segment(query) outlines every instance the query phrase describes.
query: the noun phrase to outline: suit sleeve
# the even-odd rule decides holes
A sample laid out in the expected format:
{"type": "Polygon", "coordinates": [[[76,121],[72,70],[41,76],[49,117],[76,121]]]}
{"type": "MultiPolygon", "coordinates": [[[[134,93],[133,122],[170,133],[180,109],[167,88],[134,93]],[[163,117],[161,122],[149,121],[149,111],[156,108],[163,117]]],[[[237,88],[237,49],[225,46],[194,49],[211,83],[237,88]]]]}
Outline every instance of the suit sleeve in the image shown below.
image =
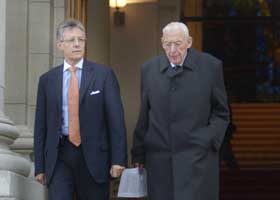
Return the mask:
{"type": "Polygon", "coordinates": [[[106,78],[105,83],[105,107],[108,126],[110,135],[111,153],[111,165],[118,165],[127,166],[127,147],[126,132],[123,107],[120,94],[120,90],[118,82],[114,73],[111,69],[106,78]]]}
{"type": "Polygon", "coordinates": [[[34,137],[34,147],[35,167],[35,176],[40,173],[44,173],[45,169],[44,170],[45,157],[44,152],[46,131],[46,100],[44,80],[42,77],[40,77],[37,94],[36,112],[35,116],[34,137]]]}
{"type": "Polygon", "coordinates": [[[229,111],[226,92],[224,82],[222,64],[220,61],[219,64],[215,66],[215,70],[213,78],[213,83],[214,82],[210,101],[211,107],[211,111],[208,123],[208,126],[205,127],[200,129],[196,135],[209,146],[215,151],[219,150],[223,140],[229,121],[229,111]]]}
{"type": "Polygon", "coordinates": [[[150,109],[148,101],[148,95],[147,88],[145,88],[144,83],[144,70],[142,67],[141,76],[141,92],[140,96],[141,96],[140,106],[140,110],[136,127],[134,132],[133,141],[133,145],[131,153],[132,153],[132,162],[135,163],[139,163],[144,164],[145,162],[145,153],[144,140],[146,132],[147,132],[149,119],[149,109],[150,109]]]}

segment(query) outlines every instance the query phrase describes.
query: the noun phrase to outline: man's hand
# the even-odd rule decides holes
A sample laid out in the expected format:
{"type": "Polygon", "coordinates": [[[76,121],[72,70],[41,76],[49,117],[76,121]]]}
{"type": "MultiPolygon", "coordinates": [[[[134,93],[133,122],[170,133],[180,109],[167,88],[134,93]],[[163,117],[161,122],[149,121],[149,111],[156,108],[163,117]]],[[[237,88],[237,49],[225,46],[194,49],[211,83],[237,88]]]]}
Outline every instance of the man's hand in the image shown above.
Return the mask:
{"type": "Polygon", "coordinates": [[[121,176],[122,172],[125,168],[124,166],[116,165],[112,165],[110,172],[110,173],[113,178],[117,178],[121,176]]]}
{"type": "Polygon", "coordinates": [[[39,174],[35,177],[36,181],[37,181],[43,185],[46,185],[46,178],[44,173],[41,173],[39,174]]]}

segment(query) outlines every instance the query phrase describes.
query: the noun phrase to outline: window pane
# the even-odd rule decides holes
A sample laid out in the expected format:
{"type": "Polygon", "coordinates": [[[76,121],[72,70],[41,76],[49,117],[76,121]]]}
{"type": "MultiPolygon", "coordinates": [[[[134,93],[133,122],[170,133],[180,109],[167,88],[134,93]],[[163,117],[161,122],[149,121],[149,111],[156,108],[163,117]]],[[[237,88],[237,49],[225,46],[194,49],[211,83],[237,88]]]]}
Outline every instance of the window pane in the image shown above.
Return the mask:
{"type": "Polygon", "coordinates": [[[203,3],[203,16],[208,17],[234,17],[236,16],[243,17],[268,16],[272,16],[273,8],[274,4],[276,4],[276,1],[268,0],[204,0],[203,3]]]}
{"type": "Polygon", "coordinates": [[[186,4],[190,3],[188,15],[185,14],[184,21],[195,34],[194,46],[207,52],[219,58],[224,62],[225,80],[228,93],[233,102],[275,102],[280,100],[280,11],[280,0],[199,0],[200,4],[193,0],[187,0],[186,4]],[[201,39],[201,42],[197,42],[201,39]]]}
{"type": "Polygon", "coordinates": [[[248,23],[241,23],[213,22],[209,23],[204,23],[203,30],[203,47],[204,51],[208,52],[222,60],[224,64],[225,80],[228,92],[232,99],[236,101],[254,101],[256,94],[256,72],[255,74],[256,66],[256,36],[255,34],[256,24],[248,23]]]}
{"type": "Polygon", "coordinates": [[[225,76],[225,80],[229,95],[236,101],[246,102],[257,101],[280,101],[280,43],[279,39],[280,31],[280,24],[277,22],[260,22],[256,23],[244,22],[232,22],[221,21],[217,22],[205,22],[203,26],[203,50],[210,53],[224,61],[225,76]]]}

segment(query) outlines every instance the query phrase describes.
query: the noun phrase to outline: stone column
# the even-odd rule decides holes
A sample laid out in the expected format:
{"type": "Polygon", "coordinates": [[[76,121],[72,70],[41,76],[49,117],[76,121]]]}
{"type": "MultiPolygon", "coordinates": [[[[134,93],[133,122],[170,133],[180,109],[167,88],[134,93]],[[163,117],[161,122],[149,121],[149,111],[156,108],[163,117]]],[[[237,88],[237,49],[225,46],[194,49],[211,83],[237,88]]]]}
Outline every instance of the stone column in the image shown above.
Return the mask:
{"type": "Polygon", "coordinates": [[[6,0],[2,0],[0,3],[0,22],[1,26],[0,33],[0,170],[8,170],[20,174],[24,176],[28,175],[30,170],[30,163],[24,159],[19,157],[14,153],[9,150],[9,147],[18,136],[19,134],[12,121],[7,118],[4,114],[4,100],[5,76],[5,72],[6,42],[5,44],[6,38],[6,0]]]}
{"type": "MultiPolygon", "coordinates": [[[[27,0],[10,0],[6,2],[6,39],[5,74],[5,90],[4,101],[5,115],[14,122],[19,133],[19,136],[10,147],[10,149],[24,157],[30,161],[30,155],[33,150],[33,136],[32,127],[27,127],[27,106],[29,105],[27,101],[27,94],[28,90],[27,86],[28,80],[28,42],[28,29],[29,25],[28,20],[28,15],[29,9],[27,0]]],[[[29,175],[33,176],[33,169],[29,175]]]]}
{"type": "Polygon", "coordinates": [[[16,125],[16,127],[20,134],[19,135],[19,136],[10,147],[12,151],[13,151],[19,154],[23,157],[30,161],[30,172],[28,177],[33,178],[34,178],[34,166],[33,159],[34,161],[33,150],[33,132],[25,125],[16,125]]]}
{"type": "MultiPolygon", "coordinates": [[[[5,114],[15,123],[20,135],[10,147],[12,151],[19,153],[22,156],[32,161],[33,153],[33,132],[37,86],[38,80],[40,75],[47,71],[53,66],[63,62],[63,56],[56,50],[55,37],[57,24],[64,19],[65,4],[64,0],[8,0],[6,7],[6,33],[6,60],[5,66],[6,70],[5,75],[5,96],[4,100],[5,114]]],[[[33,163],[29,177],[34,177],[33,163]]]]}
{"type": "Polygon", "coordinates": [[[6,40],[6,6],[7,0],[0,0],[0,22],[1,26],[0,31],[0,200],[17,200],[21,199],[25,200],[30,199],[43,200],[45,195],[44,194],[44,189],[41,185],[30,179],[26,178],[30,172],[30,162],[26,159],[11,151],[9,147],[19,135],[19,133],[13,122],[6,117],[4,113],[4,96],[5,82],[6,40]]]}

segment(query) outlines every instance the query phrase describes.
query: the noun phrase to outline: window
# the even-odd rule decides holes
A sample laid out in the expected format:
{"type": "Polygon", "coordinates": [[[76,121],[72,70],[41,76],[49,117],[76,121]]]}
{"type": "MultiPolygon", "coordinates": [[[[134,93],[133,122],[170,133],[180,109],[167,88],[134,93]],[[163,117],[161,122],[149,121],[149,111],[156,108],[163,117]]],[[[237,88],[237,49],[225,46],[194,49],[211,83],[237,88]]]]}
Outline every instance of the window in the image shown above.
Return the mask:
{"type": "MultiPolygon", "coordinates": [[[[199,15],[188,14],[188,9],[184,14],[182,21],[186,23],[191,28],[193,23],[201,24],[201,33],[202,31],[201,42],[202,50],[208,52],[222,60],[224,64],[225,80],[227,91],[232,102],[276,102],[280,101],[280,14],[280,1],[276,0],[200,0],[200,9],[199,15]]],[[[186,0],[186,5],[190,2],[186,0]]]]}

